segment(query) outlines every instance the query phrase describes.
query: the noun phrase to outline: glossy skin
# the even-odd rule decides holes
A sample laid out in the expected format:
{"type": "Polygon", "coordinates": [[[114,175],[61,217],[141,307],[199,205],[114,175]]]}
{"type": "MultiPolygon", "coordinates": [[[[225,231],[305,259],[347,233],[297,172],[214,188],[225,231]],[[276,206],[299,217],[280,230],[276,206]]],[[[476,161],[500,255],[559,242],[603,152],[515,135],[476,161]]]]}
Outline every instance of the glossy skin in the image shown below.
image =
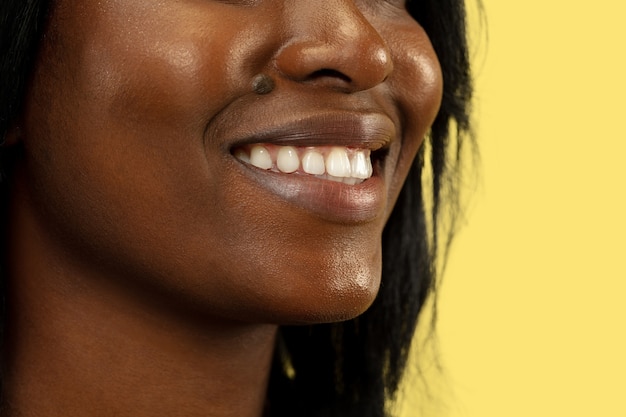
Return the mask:
{"type": "Polygon", "coordinates": [[[100,2],[61,1],[53,19],[50,40],[44,44],[43,65],[39,67],[23,131],[29,178],[27,194],[39,206],[33,209],[52,244],[64,247],[70,257],[81,259],[86,273],[93,268],[123,284],[133,280],[143,291],[154,290],[169,298],[227,318],[291,322],[347,319],[361,312],[371,303],[380,282],[380,233],[415,153],[438,108],[441,86],[436,58],[423,31],[403,9],[384,1],[264,1],[250,2],[121,0],[100,2]],[[257,185],[230,154],[232,130],[260,131],[273,119],[293,119],[317,112],[379,112],[395,122],[396,130],[383,174],[386,202],[364,221],[329,222],[271,195],[257,185]],[[261,72],[270,75],[277,84],[275,91],[261,97],[251,90],[252,79],[261,72]]]}
{"type": "MultiPolygon", "coordinates": [[[[156,316],[175,327],[179,340],[193,340],[180,334],[192,324],[223,329],[235,323],[308,323],[347,319],[362,313],[372,302],[378,289],[381,269],[380,235],[415,155],[439,107],[442,86],[438,62],[425,33],[398,2],[371,0],[214,1],[210,0],[59,0],[53,13],[19,129],[12,133],[12,144],[25,150],[13,175],[11,257],[13,305],[45,303],[51,305],[40,316],[60,311],[68,305],[91,326],[110,313],[121,328],[124,320],[156,316]],[[232,157],[235,147],[258,139],[333,146],[333,126],[348,126],[336,139],[342,146],[385,147],[374,177],[359,186],[333,185],[322,180],[262,172],[232,157]],[[253,80],[261,73],[273,78],[274,90],[263,95],[253,92],[253,80]]],[[[254,382],[260,388],[269,363],[274,328],[258,327],[246,335],[264,340],[258,354],[249,351],[238,363],[264,362],[254,382]]],[[[145,323],[131,328],[149,335],[145,323]]]]}

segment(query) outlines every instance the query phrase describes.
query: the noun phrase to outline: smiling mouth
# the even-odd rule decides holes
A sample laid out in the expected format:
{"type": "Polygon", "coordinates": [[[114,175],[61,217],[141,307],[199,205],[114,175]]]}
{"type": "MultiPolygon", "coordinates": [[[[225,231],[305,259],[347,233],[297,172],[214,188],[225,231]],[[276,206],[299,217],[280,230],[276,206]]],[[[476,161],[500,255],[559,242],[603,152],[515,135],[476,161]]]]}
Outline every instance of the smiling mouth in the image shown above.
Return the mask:
{"type": "Polygon", "coordinates": [[[302,211],[326,221],[344,224],[362,224],[383,218],[388,206],[388,186],[392,179],[384,175],[388,163],[395,163],[395,157],[390,159],[392,145],[398,146],[396,125],[391,118],[381,112],[332,111],[326,110],[303,113],[292,111],[276,112],[270,117],[243,118],[239,124],[229,128],[226,134],[217,131],[218,135],[224,137],[223,142],[232,162],[242,168],[233,171],[248,188],[248,195],[264,201],[280,201],[281,207],[286,201],[295,211],[302,211]]]}
{"type": "Polygon", "coordinates": [[[263,170],[269,170],[277,173],[313,176],[320,179],[352,185],[360,184],[372,177],[373,169],[370,149],[363,149],[340,146],[284,146],[265,143],[261,144],[251,144],[235,149],[233,154],[238,160],[263,170]]]}

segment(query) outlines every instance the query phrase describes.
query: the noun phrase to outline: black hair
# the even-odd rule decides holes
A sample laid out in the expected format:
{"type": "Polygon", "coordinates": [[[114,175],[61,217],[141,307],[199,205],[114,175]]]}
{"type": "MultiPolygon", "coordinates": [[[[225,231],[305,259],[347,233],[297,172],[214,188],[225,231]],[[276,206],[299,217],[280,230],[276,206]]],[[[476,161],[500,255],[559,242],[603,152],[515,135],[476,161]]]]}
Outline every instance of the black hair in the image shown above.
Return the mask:
{"type": "Polygon", "coordinates": [[[48,1],[32,0],[15,1],[7,0],[0,5],[0,139],[4,142],[5,136],[10,125],[18,115],[25,95],[25,91],[37,54],[37,50],[48,7],[48,1]]]}
{"type": "MultiPolygon", "coordinates": [[[[407,9],[428,34],[441,64],[444,84],[443,101],[426,143],[416,158],[383,234],[383,273],[380,291],[371,308],[361,316],[345,322],[305,326],[285,326],[281,328],[268,393],[268,412],[271,417],[301,416],[306,417],[382,417],[387,415],[388,400],[396,394],[405,369],[419,314],[436,284],[438,259],[446,253],[454,232],[454,221],[459,212],[459,175],[464,147],[473,143],[470,127],[470,110],[472,90],[466,33],[466,18],[464,0],[407,0],[407,9]],[[444,214],[448,220],[443,228],[441,220],[444,214]]],[[[19,115],[32,72],[48,9],[50,0],[2,0],[0,7],[0,139],[4,139],[9,128],[19,115]]]]}

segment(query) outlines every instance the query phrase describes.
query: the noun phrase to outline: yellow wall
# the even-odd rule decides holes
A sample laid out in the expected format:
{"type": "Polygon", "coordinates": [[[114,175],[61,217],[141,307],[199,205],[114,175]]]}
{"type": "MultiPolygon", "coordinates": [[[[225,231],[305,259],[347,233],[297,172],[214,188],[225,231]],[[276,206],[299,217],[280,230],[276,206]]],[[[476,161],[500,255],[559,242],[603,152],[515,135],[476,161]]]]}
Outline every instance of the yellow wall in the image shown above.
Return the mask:
{"type": "MultiPolygon", "coordinates": [[[[626,10],[624,0],[526,0],[522,1],[484,0],[489,38],[478,45],[477,108],[478,133],[482,151],[482,180],[471,206],[468,225],[461,233],[454,249],[440,295],[439,350],[447,375],[443,384],[434,384],[435,396],[443,400],[443,406],[425,416],[479,417],[554,416],[626,416],[626,10]]],[[[474,45],[480,39],[474,26],[474,45]]],[[[409,402],[420,402],[412,393],[409,402]]]]}

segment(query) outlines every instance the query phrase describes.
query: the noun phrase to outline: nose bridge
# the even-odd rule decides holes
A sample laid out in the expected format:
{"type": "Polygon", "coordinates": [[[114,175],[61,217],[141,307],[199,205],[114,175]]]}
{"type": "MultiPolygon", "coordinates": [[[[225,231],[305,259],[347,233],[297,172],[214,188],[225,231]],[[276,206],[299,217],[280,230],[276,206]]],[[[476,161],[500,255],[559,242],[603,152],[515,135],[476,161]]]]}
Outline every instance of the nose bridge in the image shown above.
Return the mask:
{"type": "Polygon", "coordinates": [[[351,90],[362,90],[371,88],[383,82],[391,72],[393,67],[390,50],[381,35],[352,0],[301,0],[289,2],[291,7],[285,7],[283,18],[287,25],[289,36],[285,43],[278,52],[275,60],[277,69],[284,75],[293,80],[319,83],[351,90]]]}

